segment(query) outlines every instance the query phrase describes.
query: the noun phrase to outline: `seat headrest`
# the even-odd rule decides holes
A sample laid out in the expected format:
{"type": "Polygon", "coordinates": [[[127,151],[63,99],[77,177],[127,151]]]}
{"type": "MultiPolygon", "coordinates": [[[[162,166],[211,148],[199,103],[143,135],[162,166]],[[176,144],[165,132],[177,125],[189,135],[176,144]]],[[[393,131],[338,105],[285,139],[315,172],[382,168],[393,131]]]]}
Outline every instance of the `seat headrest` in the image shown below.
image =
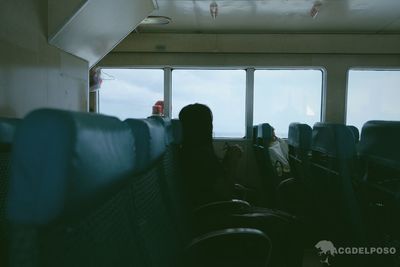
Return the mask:
{"type": "Polygon", "coordinates": [[[172,143],[175,144],[182,144],[182,127],[181,123],[179,119],[173,119],[171,120],[172,128],[172,132],[173,138],[172,143]]]}
{"type": "Polygon", "coordinates": [[[253,131],[253,140],[252,138],[253,144],[257,144],[258,132],[258,125],[254,125],[252,129],[253,131]]]}
{"type": "Polygon", "coordinates": [[[68,216],[65,214],[74,214],[102,200],[130,177],[135,169],[135,143],[129,128],[117,118],[86,113],[71,112],[51,109],[42,109],[30,113],[22,122],[17,129],[12,156],[10,187],[8,202],[8,216],[11,221],[18,223],[46,224],[61,216],[68,216]]]}
{"type": "Polygon", "coordinates": [[[10,118],[0,118],[0,144],[4,144],[11,145],[14,139],[14,135],[18,125],[20,124],[21,120],[22,119],[10,118]]]}
{"type": "Polygon", "coordinates": [[[356,152],[354,137],[352,133],[346,126],[341,124],[327,123],[315,123],[312,132],[312,142],[311,149],[314,151],[320,152],[329,156],[338,158],[347,159],[353,158],[355,156],[356,152]]]}
{"type": "Polygon", "coordinates": [[[360,142],[359,141],[359,139],[360,137],[358,128],[352,125],[349,125],[347,126],[352,133],[354,137],[356,143],[360,142]]]}
{"type": "Polygon", "coordinates": [[[288,140],[288,144],[294,147],[304,150],[310,150],[311,146],[312,134],[312,129],[309,125],[305,124],[297,123],[291,123],[289,126],[288,140]]]}
{"type": "Polygon", "coordinates": [[[169,118],[161,116],[151,116],[147,119],[159,121],[163,126],[165,130],[166,143],[167,145],[174,142],[174,135],[173,131],[172,120],[169,118]]]}
{"type": "Polygon", "coordinates": [[[262,142],[265,146],[265,144],[269,144],[272,138],[272,135],[273,129],[271,125],[267,123],[263,123],[258,125],[257,139],[262,139],[262,142]]]}
{"type": "Polygon", "coordinates": [[[361,138],[359,146],[360,154],[367,157],[377,161],[386,166],[395,168],[396,169],[400,169],[400,125],[400,121],[369,121],[363,125],[361,134],[361,138]]]}
{"type": "Polygon", "coordinates": [[[151,118],[145,119],[128,119],[124,121],[130,128],[135,138],[136,144],[136,167],[141,171],[142,171],[150,167],[153,163],[159,159],[166,150],[167,140],[168,139],[166,133],[163,123],[162,124],[160,120],[151,118]]]}

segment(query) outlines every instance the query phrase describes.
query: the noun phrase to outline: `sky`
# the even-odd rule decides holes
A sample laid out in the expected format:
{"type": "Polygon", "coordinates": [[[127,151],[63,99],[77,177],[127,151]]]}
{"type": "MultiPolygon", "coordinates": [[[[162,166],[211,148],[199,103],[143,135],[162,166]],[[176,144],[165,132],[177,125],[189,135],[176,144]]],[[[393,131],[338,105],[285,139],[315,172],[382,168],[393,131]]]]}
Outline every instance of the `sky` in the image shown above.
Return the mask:
{"type": "MultiPolygon", "coordinates": [[[[275,129],[276,134],[281,137],[287,137],[288,127],[291,122],[300,122],[312,125],[320,120],[321,112],[321,100],[323,73],[319,70],[256,70],[254,78],[254,125],[265,122],[270,123],[275,129]]],[[[208,105],[212,109],[214,120],[214,137],[245,137],[245,100],[246,72],[242,70],[179,70],[172,71],[172,117],[177,119],[180,109],[188,104],[201,103],[208,105]]],[[[163,99],[163,69],[102,69],[103,82],[100,91],[100,113],[116,116],[122,120],[129,118],[144,118],[150,116],[153,104],[157,101],[163,99]]],[[[351,70],[349,74],[347,108],[347,125],[354,125],[360,129],[365,122],[371,119],[400,120],[400,108],[398,104],[400,97],[400,71],[369,71],[351,70]]]]}
{"type": "Polygon", "coordinates": [[[400,71],[368,71],[354,70],[349,73],[347,107],[347,123],[355,126],[360,130],[365,122],[369,120],[400,120],[400,71]]]}

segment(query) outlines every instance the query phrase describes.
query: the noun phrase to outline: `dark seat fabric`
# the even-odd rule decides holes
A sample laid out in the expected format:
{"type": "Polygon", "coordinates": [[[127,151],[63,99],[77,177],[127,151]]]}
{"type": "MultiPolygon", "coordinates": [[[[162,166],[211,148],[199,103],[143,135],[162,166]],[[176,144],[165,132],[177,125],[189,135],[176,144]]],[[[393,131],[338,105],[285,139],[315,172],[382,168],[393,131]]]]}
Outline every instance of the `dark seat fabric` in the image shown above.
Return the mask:
{"type": "Polygon", "coordinates": [[[179,120],[180,119],[172,119],[171,122],[172,135],[172,139],[170,143],[175,144],[181,144],[182,142],[182,126],[179,120]]]}
{"type": "Polygon", "coordinates": [[[269,255],[271,251],[270,239],[259,230],[242,228],[238,232],[237,229],[227,229],[211,232],[197,238],[190,244],[187,253],[189,258],[191,258],[191,267],[218,267],[223,266],[236,267],[240,267],[244,266],[251,267],[268,266],[269,255]],[[227,247],[227,249],[221,250],[222,247],[227,247]]]}
{"type": "Polygon", "coordinates": [[[145,237],[145,246],[150,255],[151,266],[176,266],[180,264],[179,261],[182,257],[181,253],[183,244],[179,238],[179,233],[175,223],[176,219],[172,215],[171,211],[173,207],[165,185],[165,176],[163,168],[163,157],[165,153],[169,139],[164,128],[164,123],[159,119],[149,118],[145,120],[137,119],[128,119],[125,122],[131,129],[137,143],[137,166],[141,171],[141,175],[137,176],[131,188],[134,196],[134,203],[136,212],[139,222],[140,231],[145,237]]]}
{"type": "Polygon", "coordinates": [[[360,136],[358,128],[352,125],[349,125],[347,126],[348,128],[352,133],[354,137],[355,141],[355,143],[358,143],[360,138],[360,136]]]}
{"type": "Polygon", "coordinates": [[[4,118],[0,118],[0,228],[5,216],[5,205],[6,194],[8,190],[9,175],[10,167],[10,160],[11,150],[15,132],[17,127],[21,120],[20,119],[4,118]]]}
{"type": "Polygon", "coordinates": [[[265,200],[265,205],[268,207],[276,207],[276,189],[281,181],[278,176],[274,167],[271,162],[269,151],[269,144],[271,140],[272,136],[272,127],[268,123],[264,123],[258,125],[254,131],[253,142],[253,147],[260,176],[263,189],[263,193],[265,200]]]}
{"type": "Polygon", "coordinates": [[[5,208],[6,198],[7,194],[9,185],[9,175],[11,167],[11,160],[10,158],[14,136],[17,127],[21,120],[12,118],[0,118],[0,266],[5,265],[7,258],[7,238],[5,230],[5,214],[6,206],[5,208]]]}
{"type": "Polygon", "coordinates": [[[295,123],[291,123],[289,126],[288,142],[289,148],[289,162],[291,166],[291,172],[294,178],[301,181],[305,182],[308,166],[309,156],[311,149],[312,132],[312,128],[307,124],[295,123]]]}
{"type": "MultiPolygon", "coordinates": [[[[274,240],[276,247],[279,251],[275,251],[272,261],[276,263],[282,260],[283,248],[282,244],[285,243],[288,247],[290,242],[280,242],[288,239],[280,235],[292,230],[292,225],[278,215],[278,213],[268,209],[247,207],[249,208],[245,210],[237,210],[226,201],[222,201],[218,203],[209,203],[210,206],[203,212],[191,211],[192,205],[182,205],[187,198],[186,194],[181,194],[176,190],[170,190],[177,193],[172,195],[176,204],[180,201],[180,208],[182,212],[179,214],[187,214],[183,220],[189,219],[190,227],[186,228],[186,233],[192,234],[204,234],[210,231],[217,231],[221,229],[235,227],[252,227],[260,229],[266,233],[274,235],[274,240]],[[233,208],[223,209],[223,202],[233,208]],[[237,213],[242,213],[241,217],[236,217],[237,213]]],[[[166,168],[166,176],[168,180],[169,188],[178,188],[184,184],[181,180],[191,179],[190,173],[183,174],[179,166],[166,168]]],[[[165,159],[168,162],[168,157],[176,157],[175,161],[169,161],[172,166],[181,160],[179,146],[175,145],[180,140],[175,139],[168,147],[165,159]]],[[[181,133],[175,131],[175,136],[181,137],[181,133]]],[[[251,264],[253,260],[260,260],[258,259],[248,259],[248,264],[251,264]]],[[[225,253],[221,248],[215,252],[225,253]]],[[[204,160],[197,165],[204,166],[204,160]]],[[[173,124],[180,125],[177,119],[173,124]]],[[[292,248],[286,248],[292,253],[292,248]]]]}
{"type": "Polygon", "coordinates": [[[134,227],[137,223],[131,198],[132,192],[126,187],[135,171],[136,159],[134,139],[129,128],[117,119],[112,117],[47,109],[31,112],[23,121],[17,131],[14,144],[11,181],[7,216],[10,223],[11,242],[10,247],[10,266],[131,266],[133,261],[137,266],[145,266],[146,257],[141,245],[141,238],[134,227]]]}
{"type": "Polygon", "coordinates": [[[312,190],[311,196],[314,204],[315,212],[315,221],[317,225],[322,226],[321,233],[324,238],[329,238],[340,243],[355,244],[364,240],[364,233],[363,224],[360,207],[353,188],[352,179],[353,165],[355,157],[355,145],[353,133],[345,125],[328,123],[315,123],[312,134],[312,158],[310,164],[310,186],[312,190]]]}
{"type": "Polygon", "coordinates": [[[374,161],[391,168],[398,169],[400,168],[399,161],[400,163],[400,144],[399,140],[400,132],[400,121],[369,121],[365,123],[362,129],[361,138],[359,146],[360,155],[369,160],[374,161]]]}
{"type": "Polygon", "coordinates": [[[131,130],[133,135],[137,140],[136,145],[137,153],[141,156],[136,159],[136,166],[138,170],[143,171],[153,165],[158,160],[159,160],[165,151],[167,143],[168,138],[165,132],[164,126],[162,120],[157,119],[148,118],[150,119],[128,119],[124,121],[128,126],[131,130]]]}
{"type": "MultiPolygon", "coordinates": [[[[175,266],[183,264],[185,266],[193,266],[196,262],[189,264],[180,260],[185,258],[182,254],[184,248],[194,236],[191,218],[191,213],[187,205],[187,201],[183,179],[185,179],[181,172],[179,152],[179,148],[176,144],[180,142],[179,138],[180,134],[179,121],[174,122],[172,138],[163,138],[162,132],[163,128],[159,126],[160,120],[156,121],[150,119],[144,120],[126,120],[125,122],[130,125],[133,133],[142,133],[137,141],[151,145],[160,145],[164,148],[163,140],[167,140],[165,153],[157,154],[147,160],[149,166],[137,180],[133,186],[131,191],[135,192],[135,207],[139,218],[141,222],[141,231],[146,236],[145,241],[146,248],[150,253],[152,266],[175,266]],[[149,137],[153,142],[141,141],[149,137]],[[159,159],[163,160],[161,166],[159,164],[159,159]]],[[[219,248],[220,255],[224,255],[229,252],[226,245],[219,248]]],[[[169,130],[167,126],[164,130],[168,136],[169,130]]],[[[161,125],[168,126],[169,123],[165,123],[161,122],[161,125]]],[[[149,151],[155,150],[150,147],[149,151]]],[[[207,259],[212,261],[212,257],[207,259]]]]}
{"type": "Polygon", "coordinates": [[[170,128],[167,127],[167,134],[170,130],[169,136],[171,137],[168,141],[167,148],[163,160],[163,170],[164,178],[162,182],[164,187],[168,193],[167,198],[166,196],[172,214],[175,219],[175,223],[179,232],[180,239],[183,244],[188,244],[188,243],[194,235],[190,220],[191,212],[189,204],[186,197],[184,177],[182,173],[180,158],[180,145],[182,142],[182,131],[179,119],[172,119],[171,121],[170,128]]]}
{"type": "Polygon", "coordinates": [[[289,157],[289,161],[292,178],[287,179],[279,185],[278,190],[279,203],[282,209],[286,210],[303,218],[307,217],[310,212],[309,207],[310,209],[309,186],[307,179],[309,175],[309,163],[311,148],[312,129],[309,125],[300,123],[291,123],[289,126],[288,139],[289,157]]]}
{"type": "Polygon", "coordinates": [[[369,226],[379,238],[386,237],[393,239],[400,240],[400,231],[398,228],[400,221],[399,210],[400,212],[400,158],[399,154],[400,148],[400,121],[370,121],[365,123],[362,129],[359,151],[361,160],[365,166],[363,177],[363,183],[362,192],[364,205],[367,209],[369,226]]]}

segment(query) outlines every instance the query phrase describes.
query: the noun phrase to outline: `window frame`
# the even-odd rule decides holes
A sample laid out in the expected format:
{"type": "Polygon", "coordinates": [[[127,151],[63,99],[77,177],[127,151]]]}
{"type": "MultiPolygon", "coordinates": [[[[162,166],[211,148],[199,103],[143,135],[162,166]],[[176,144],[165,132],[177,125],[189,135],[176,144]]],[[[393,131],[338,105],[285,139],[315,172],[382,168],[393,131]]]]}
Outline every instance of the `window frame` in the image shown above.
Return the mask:
{"type": "MultiPolygon", "coordinates": [[[[172,76],[174,70],[241,70],[245,71],[245,101],[244,99],[245,107],[245,135],[242,137],[213,137],[213,139],[218,141],[229,140],[233,141],[252,140],[253,131],[252,130],[254,122],[254,73],[258,70],[320,70],[322,75],[321,94],[321,99],[320,122],[325,120],[326,97],[327,71],[325,67],[317,65],[315,66],[248,66],[244,65],[230,66],[210,66],[206,65],[198,66],[163,66],[159,65],[149,66],[138,66],[98,66],[102,69],[151,69],[162,70],[164,75],[163,82],[163,95],[165,116],[172,119],[172,94],[173,90],[172,85],[172,76]]],[[[346,103],[345,101],[346,113],[347,118],[347,90],[346,93],[346,103]]],[[[100,108],[99,109],[95,112],[99,112],[100,108]]]]}
{"type": "MultiPolygon", "coordinates": [[[[163,72],[163,78],[164,76],[163,85],[164,90],[162,91],[163,93],[163,100],[165,105],[165,97],[166,99],[165,92],[165,67],[161,67],[157,66],[148,67],[142,66],[144,67],[139,66],[133,67],[123,67],[105,66],[99,66],[100,70],[103,71],[103,69],[123,70],[133,70],[131,69],[140,70],[159,70],[163,72]]],[[[101,86],[100,88],[96,90],[97,94],[96,101],[97,102],[96,109],[94,112],[99,114],[103,114],[104,113],[100,113],[101,106],[100,101],[101,103],[101,96],[100,92],[101,90],[101,86]]],[[[114,115],[109,115],[112,116],[117,117],[114,115]]]]}
{"type": "MultiPolygon", "coordinates": [[[[274,66],[272,67],[259,67],[255,68],[255,71],[260,70],[317,70],[321,72],[321,97],[320,101],[321,105],[320,107],[319,122],[324,122],[325,120],[326,107],[327,85],[327,70],[325,67],[321,66],[274,66]]],[[[254,98],[254,85],[255,79],[253,73],[253,100],[254,98]]],[[[252,113],[253,119],[254,117],[254,108],[253,106],[252,113]]],[[[313,129],[313,125],[309,125],[312,127],[313,129]]],[[[251,138],[252,136],[252,130],[251,132],[251,138]]],[[[286,138],[281,138],[284,139],[288,139],[286,138]]]]}

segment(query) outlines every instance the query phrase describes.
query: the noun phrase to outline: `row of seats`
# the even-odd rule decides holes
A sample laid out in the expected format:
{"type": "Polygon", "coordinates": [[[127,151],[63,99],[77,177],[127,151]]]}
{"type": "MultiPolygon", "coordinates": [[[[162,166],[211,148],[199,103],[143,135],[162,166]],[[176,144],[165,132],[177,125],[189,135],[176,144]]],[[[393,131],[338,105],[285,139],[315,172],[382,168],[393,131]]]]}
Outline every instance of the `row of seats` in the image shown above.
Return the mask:
{"type": "Polygon", "coordinates": [[[271,247],[270,239],[262,232],[256,229],[244,228],[219,229],[196,236],[192,230],[191,213],[186,207],[185,196],[180,181],[185,178],[180,174],[178,151],[176,144],[180,142],[181,134],[178,121],[154,117],[146,119],[129,119],[123,122],[114,117],[47,109],[32,112],[18,124],[12,145],[11,174],[2,175],[1,180],[9,180],[7,190],[7,224],[2,226],[4,237],[1,242],[7,249],[9,266],[194,266],[267,266],[271,247]]]}
{"type": "MultiPolygon", "coordinates": [[[[288,140],[289,150],[289,159],[293,180],[281,182],[281,186],[291,183],[291,202],[297,204],[296,208],[290,211],[305,217],[310,226],[310,235],[314,238],[313,242],[324,239],[334,241],[335,244],[356,245],[382,241],[390,236],[395,240],[400,240],[400,233],[398,229],[400,205],[400,159],[399,155],[400,147],[399,137],[400,131],[400,122],[382,121],[369,121],[364,125],[360,136],[357,127],[330,123],[316,123],[312,128],[306,124],[296,123],[290,124],[288,140]],[[376,208],[371,212],[371,206],[376,208]]],[[[272,180],[267,186],[271,186],[275,189],[279,180],[268,158],[268,149],[263,149],[264,144],[268,144],[272,133],[271,127],[266,123],[254,127],[254,143],[256,155],[264,157],[262,164],[270,165],[260,168],[270,172],[262,177],[272,180]]],[[[276,194],[271,188],[265,193],[276,194]]]]}

